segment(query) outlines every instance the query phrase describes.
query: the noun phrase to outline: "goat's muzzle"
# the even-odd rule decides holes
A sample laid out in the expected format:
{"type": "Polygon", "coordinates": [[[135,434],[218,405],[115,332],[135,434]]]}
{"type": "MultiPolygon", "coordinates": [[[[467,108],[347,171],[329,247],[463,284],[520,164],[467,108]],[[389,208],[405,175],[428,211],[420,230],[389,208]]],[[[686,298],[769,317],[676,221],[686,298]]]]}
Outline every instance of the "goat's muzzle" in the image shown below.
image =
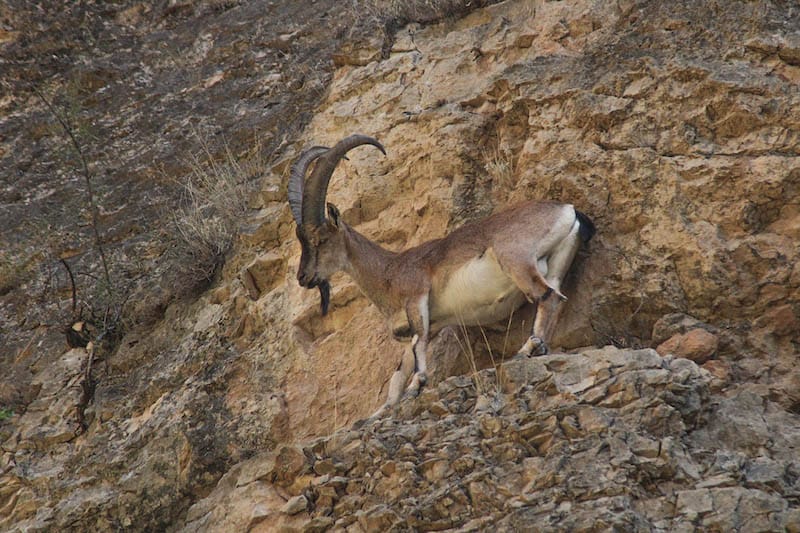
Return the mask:
{"type": "Polygon", "coordinates": [[[318,285],[318,281],[314,276],[309,276],[304,273],[302,269],[298,271],[297,278],[299,285],[305,288],[312,288],[318,285]]]}

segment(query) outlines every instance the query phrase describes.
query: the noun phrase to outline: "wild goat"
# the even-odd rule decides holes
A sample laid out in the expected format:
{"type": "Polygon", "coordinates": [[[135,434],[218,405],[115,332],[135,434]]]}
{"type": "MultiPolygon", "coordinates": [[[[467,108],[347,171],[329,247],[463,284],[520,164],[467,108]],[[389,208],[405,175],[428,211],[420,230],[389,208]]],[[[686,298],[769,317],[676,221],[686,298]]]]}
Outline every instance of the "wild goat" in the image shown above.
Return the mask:
{"type": "Polygon", "coordinates": [[[327,204],[327,220],[325,202],[329,181],[336,166],[349,150],[364,144],[375,146],[385,154],[384,147],[376,139],[362,135],[351,135],[330,148],[315,146],[303,152],[292,166],[288,188],[288,199],[297,227],[296,233],[302,249],[297,279],[302,287],[320,289],[322,315],[327,314],[330,297],[329,276],[344,270],[389,320],[395,338],[412,337],[411,351],[405,354],[390,381],[387,401],[372,417],[379,416],[399,400],[404,385],[414,371],[406,392],[415,396],[426,382],[426,350],[431,334],[448,325],[477,325],[494,323],[506,318],[527,300],[539,301],[532,333],[518,353],[526,356],[546,354],[564,297],[560,286],[582,241],[587,242],[596,231],[592,221],[571,205],[547,201],[530,201],[459,228],[443,238],[430,241],[399,253],[388,251],[365,237],[343,222],[335,205],[327,204]],[[314,160],[315,166],[307,182],[304,176],[314,160]]]}

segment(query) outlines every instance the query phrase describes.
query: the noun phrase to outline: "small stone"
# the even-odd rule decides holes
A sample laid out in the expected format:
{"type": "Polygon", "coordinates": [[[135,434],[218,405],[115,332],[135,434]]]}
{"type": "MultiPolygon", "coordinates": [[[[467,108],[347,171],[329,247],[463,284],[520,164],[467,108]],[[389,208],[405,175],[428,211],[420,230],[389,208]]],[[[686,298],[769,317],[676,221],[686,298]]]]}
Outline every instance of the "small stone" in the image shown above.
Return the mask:
{"type": "Polygon", "coordinates": [[[335,487],[328,485],[317,487],[315,492],[316,494],[315,507],[318,511],[324,508],[332,509],[336,501],[338,501],[338,493],[335,487]]]}
{"type": "Polygon", "coordinates": [[[525,33],[517,36],[514,41],[514,45],[519,48],[530,48],[538,34],[534,33],[525,33]]]}
{"type": "Polygon", "coordinates": [[[800,66],[800,37],[794,36],[786,38],[781,44],[780,48],[778,51],[778,56],[786,63],[793,66],[800,66]]]}
{"type": "Polygon", "coordinates": [[[709,372],[714,377],[709,385],[711,392],[720,392],[730,383],[731,375],[731,365],[726,361],[718,359],[711,359],[702,364],[702,368],[709,372]]]}
{"type": "Polygon", "coordinates": [[[748,464],[745,472],[745,476],[749,486],[761,488],[766,491],[773,490],[780,490],[786,470],[786,465],[776,461],[761,457],[754,460],[748,464]]]}
{"type": "Polygon", "coordinates": [[[763,327],[770,331],[776,335],[781,336],[796,334],[800,327],[800,321],[791,304],[787,304],[772,308],[765,312],[764,315],[757,320],[756,325],[763,327]]]}
{"type": "Polygon", "coordinates": [[[568,415],[563,418],[560,423],[560,426],[565,435],[569,439],[573,439],[578,438],[583,436],[584,434],[582,430],[578,421],[574,415],[568,415]]]}
{"type": "Polygon", "coordinates": [[[580,408],[577,413],[578,421],[581,427],[588,433],[598,433],[608,429],[610,422],[609,418],[599,409],[594,407],[585,406],[580,408]]]}
{"type": "Polygon", "coordinates": [[[777,52],[780,46],[780,43],[776,37],[770,36],[759,36],[745,40],[744,45],[747,49],[755,51],[765,55],[773,54],[777,52]]]}
{"type": "MultiPolygon", "coordinates": [[[[239,238],[247,245],[260,247],[266,249],[277,246],[287,233],[287,229],[291,227],[292,216],[287,204],[281,202],[269,204],[248,220],[240,231],[239,238]]],[[[282,193],[277,195],[280,199],[282,193]]]]}
{"type": "Polygon", "coordinates": [[[294,515],[301,512],[305,511],[307,509],[308,501],[305,495],[299,495],[291,498],[287,501],[285,505],[281,508],[281,512],[290,515],[294,515]]]}
{"type": "Polygon", "coordinates": [[[406,443],[398,449],[397,458],[415,457],[417,453],[415,447],[410,443],[406,443]]]}
{"type": "Polygon", "coordinates": [[[386,476],[390,476],[396,472],[397,468],[397,462],[390,460],[380,465],[380,472],[386,476]]]}
{"type": "Polygon", "coordinates": [[[713,501],[708,489],[700,489],[698,490],[691,490],[678,492],[677,497],[676,509],[679,513],[692,516],[696,516],[702,513],[713,511],[713,501]]]}
{"type": "Polygon", "coordinates": [[[498,380],[502,385],[504,393],[513,394],[530,385],[547,382],[552,374],[542,362],[540,359],[534,358],[528,359],[521,359],[509,361],[501,366],[498,373],[498,380]]]}
{"type": "Polygon", "coordinates": [[[466,473],[471,472],[474,468],[476,462],[474,458],[470,456],[462,456],[455,459],[452,464],[453,469],[461,475],[465,475],[466,473]]]}
{"type": "Polygon", "coordinates": [[[730,474],[726,473],[722,473],[707,478],[697,484],[697,488],[706,488],[727,487],[735,485],[736,481],[730,474]]]}
{"type": "Polygon", "coordinates": [[[657,458],[661,450],[661,446],[659,441],[652,440],[643,436],[633,435],[629,444],[631,450],[635,455],[646,458],[651,459],[657,458]]]}
{"type": "Polygon", "coordinates": [[[344,491],[348,485],[350,480],[346,477],[342,476],[333,476],[326,482],[325,486],[329,487],[333,487],[336,491],[344,491]]]}
{"type": "Polygon", "coordinates": [[[661,344],[674,335],[684,333],[692,329],[701,328],[713,331],[708,325],[689,315],[682,313],[671,313],[661,317],[653,324],[651,337],[654,345],[661,344]]]}
{"type": "Polygon", "coordinates": [[[501,431],[502,427],[501,421],[497,418],[491,415],[483,415],[479,420],[479,425],[482,435],[486,438],[496,435],[501,431]]]}
{"type": "Polygon", "coordinates": [[[320,475],[330,475],[336,473],[336,468],[332,460],[326,459],[325,460],[319,461],[315,463],[313,468],[314,472],[320,475]]]}
{"type": "Polygon", "coordinates": [[[257,504],[253,506],[252,511],[250,517],[248,531],[250,531],[254,525],[259,523],[269,516],[272,512],[269,506],[262,504],[257,504]]]}
{"type": "Polygon", "coordinates": [[[386,505],[379,504],[366,511],[359,511],[357,514],[359,525],[366,531],[388,531],[394,525],[401,521],[400,517],[386,505]]]}
{"type": "Polygon", "coordinates": [[[442,401],[436,401],[429,406],[428,410],[433,414],[441,417],[446,415],[450,413],[450,412],[442,401]]]}
{"type": "Polygon", "coordinates": [[[697,328],[689,331],[684,334],[675,334],[666,341],[658,346],[656,350],[660,355],[665,356],[669,354],[680,357],[692,360],[696,363],[701,364],[708,360],[717,350],[719,341],[717,336],[701,328],[697,328]]]}
{"type": "Polygon", "coordinates": [[[474,409],[475,412],[483,412],[491,410],[491,400],[486,394],[482,394],[477,397],[474,409]]]}
{"type": "Polygon", "coordinates": [[[321,533],[329,530],[334,523],[334,519],[328,516],[317,516],[303,525],[301,530],[305,533],[321,533]]]}
{"type": "Polygon", "coordinates": [[[427,480],[434,482],[446,478],[452,470],[448,461],[441,459],[434,459],[420,464],[420,470],[427,480]]]}
{"type": "Polygon", "coordinates": [[[414,41],[414,34],[419,28],[419,24],[410,24],[396,34],[392,47],[391,52],[396,53],[414,52],[418,49],[414,41]]]}
{"type": "Polygon", "coordinates": [[[348,524],[356,521],[354,514],[357,510],[360,510],[363,505],[363,498],[356,495],[348,494],[341,498],[334,506],[334,512],[336,516],[347,517],[352,517],[348,524]]]}
{"type": "Polygon", "coordinates": [[[306,460],[304,455],[302,449],[296,446],[284,445],[277,453],[274,460],[274,467],[271,473],[275,484],[285,487],[292,485],[295,479],[306,466],[306,460]]]}
{"type": "Polygon", "coordinates": [[[786,514],[786,524],[787,532],[792,533],[800,533],[800,508],[788,510],[786,514]]]}
{"type": "Polygon", "coordinates": [[[327,474],[321,476],[315,477],[311,479],[311,485],[317,487],[325,485],[331,480],[331,476],[327,474]]]}
{"type": "Polygon", "coordinates": [[[240,471],[236,479],[236,486],[243,486],[251,483],[257,480],[262,479],[271,474],[275,467],[274,456],[271,454],[266,454],[262,456],[252,458],[241,465],[240,471]]]}
{"type": "MultiPolygon", "coordinates": [[[[261,191],[261,196],[264,203],[278,202],[283,200],[284,196],[281,191],[280,187],[274,184],[270,184],[265,186],[261,191]]],[[[280,81],[280,74],[278,77],[275,81],[280,81]]]]}

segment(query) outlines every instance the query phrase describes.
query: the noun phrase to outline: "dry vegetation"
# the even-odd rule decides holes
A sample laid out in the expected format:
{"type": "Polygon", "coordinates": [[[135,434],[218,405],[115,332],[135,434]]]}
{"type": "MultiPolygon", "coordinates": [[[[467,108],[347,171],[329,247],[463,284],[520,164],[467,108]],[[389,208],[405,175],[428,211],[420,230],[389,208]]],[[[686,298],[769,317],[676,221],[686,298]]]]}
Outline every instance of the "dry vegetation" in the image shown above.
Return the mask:
{"type": "Polygon", "coordinates": [[[224,262],[225,256],[232,247],[243,217],[247,212],[250,195],[258,184],[258,178],[263,174],[264,164],[260,157],[261,150],[256,146],[251,157],[240,158],[233,154],[229,147],[225,147],[223,160],[219,161],[214,157],[207,143],[201,140],[202,155],[192,157],[190,164],[192,171],[186,182],[182,184],[185,193],[183,205],[177,212],[172,213],[175,236],[179,242],[179,253],[185,257],[179,263],[183,274],[188,275],[192,282],[206,282],[212,279],[215,273],[224,262]]]}
{"type": "Polygon", "coordinates": [[[512,191],[516,184],[516,179],[513,154],[509,149],[502,149],[498,147],[491,151],[484,152],[485,168],[486,172],[491,179],[494,190],[503,191],[512,191]]]}

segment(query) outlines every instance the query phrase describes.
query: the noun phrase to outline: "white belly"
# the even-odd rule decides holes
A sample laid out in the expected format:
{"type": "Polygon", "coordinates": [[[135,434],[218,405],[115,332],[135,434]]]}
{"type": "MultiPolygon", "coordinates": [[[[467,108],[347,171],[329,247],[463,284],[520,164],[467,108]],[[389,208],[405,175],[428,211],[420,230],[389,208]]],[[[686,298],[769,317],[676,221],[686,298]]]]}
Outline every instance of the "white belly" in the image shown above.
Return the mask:
{"type": "Polygon", "coordinates": [[[444,288],[434,295],[431,312],[431,323],[436,329],[449,325],[489,325],[507,318],[511,312],[523,304],[525,298],[512,281],[502,270],[490,248],[483,256],[472,259],[452,274],[444,288]]]}

